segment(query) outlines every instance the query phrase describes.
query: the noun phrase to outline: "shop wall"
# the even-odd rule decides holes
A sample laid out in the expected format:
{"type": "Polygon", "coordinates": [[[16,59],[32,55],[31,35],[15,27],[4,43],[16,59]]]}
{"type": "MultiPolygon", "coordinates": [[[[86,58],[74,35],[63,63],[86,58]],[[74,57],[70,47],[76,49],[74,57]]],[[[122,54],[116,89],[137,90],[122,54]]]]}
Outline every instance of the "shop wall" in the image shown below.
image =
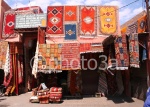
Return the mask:
{"type": "Polygon", "coordinates": [[[4,12],[12,8],[5,2],[6,1],[0,0],[0,40],[2,36],[3,23],[4,13],[4,12]]]}

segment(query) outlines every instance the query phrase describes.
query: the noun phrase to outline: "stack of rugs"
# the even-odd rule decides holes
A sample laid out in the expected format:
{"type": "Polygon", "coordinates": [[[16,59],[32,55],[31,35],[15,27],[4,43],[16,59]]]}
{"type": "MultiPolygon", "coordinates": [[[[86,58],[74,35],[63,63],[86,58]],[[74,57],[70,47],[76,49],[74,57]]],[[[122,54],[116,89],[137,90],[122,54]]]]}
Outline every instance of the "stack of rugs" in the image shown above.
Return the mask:
{"type": "Polygon", "coordinates": [[[51,87],[49,92],[50,96],[49,97],[50,101],[55,102],[60,102],[60,100],[62,97],[62,88],[56,87],[51,87]]]}
{"type": "Polygon", "coordinates": [[[41,104],[49,104],[49,102],[60,102],[62,97],[62,88],[60,87],[51,87],[49,90],[48,88],[46,89],[38,90],[37,88],[33,89],[32,92],[32,96],[29,101],[32,103],[38,103],[39,102],[41,104]]]}

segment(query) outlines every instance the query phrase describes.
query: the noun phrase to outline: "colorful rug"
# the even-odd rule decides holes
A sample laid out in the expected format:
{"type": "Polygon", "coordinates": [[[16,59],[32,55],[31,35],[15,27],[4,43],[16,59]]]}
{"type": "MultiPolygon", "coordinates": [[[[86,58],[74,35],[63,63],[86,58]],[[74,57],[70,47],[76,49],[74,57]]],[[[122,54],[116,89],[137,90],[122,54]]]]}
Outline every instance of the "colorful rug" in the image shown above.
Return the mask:
{"type": "Polygon", "coordinates": [[[11,67],[10,62],[10,50],[9,45],[7,48],[6,59],[4,67],[4,72],[6,77],[10,72],[10,65],[11,67]]]}
{"type": "Polygon", "coordinates": [[[136,22],[128,26],[127,30],[127,34],[136,33],[137,33],[138,27],[138,23],[136,22]]]}
{"type": "Polygon", "coordinates": [[[141,33],[145,32],[146,28],[146,16],[144,16],[139,19],[138,20],[138,28],[137,32],[140,33],[141,33]]]}
{"type": "Polygon", "coordinates": [[[0,42],[0,68],[3,69],[4,69],[5,65],[7,52],[8,42],[0,42]]]}
{"type": "Polygon", "coordinates": [[[77,43],[64,43],[62,46],[62,70],[76,70],[81,68],[80,65],[80,53],[79,55],[80,50],[79,46],[81,46],[77,43]]]}
{"type": "Polygon", "coordinates": [[[136,33],[132,34],[130,34],[129,37],[129,46],[130,60],[130,66],[132,67],[139,68],[139,47],[138,38],[138,34],[136,33]]]}
{"type": "Polygon", "coordinates": [[[93,37],[97,35],[97,7],[91,6],[80,6],[80,11],[79,9],[80,13],[80,22],[79,35],[85,37],[89,37],[87,36],[93,37]]]}
{"type": "Polygon", "coordinates": [[[48,34],[63,34],[63,6],[54,6],[56,7],[52,6],[48,6],[47,13],[48,15],[47,19],[48,17],[47,22],[47,29],[46,30],[48,34]]]}
{"type": "Polygon", "coordinates": [[[5,12],[4,17],[3,27],[3,31],[2,38],[10,37],[11,35],[11,37],[15,37],[14,31],[15,23],[15,11],[7,11],[9,12],[5,12]]]}
{"type": "Polygon", "coordinates": [[[39,52],[38,65],[38,69],[45,70],[61,70],[61,51],[62,45],[60,44],[39,44],[39,52]]]}
{"type": "Polygon", "coordinates": [[[76,35],[76,24],[65,24],[65,40],[75,40],[77,38],[76,35]]]}
{"type": "Polygon", "coordinates": [[[127,46],[126,35],[122,35],[120,36],[116,36],[116,38],[114,42],[115,48],[116,59],[118,63],[118,70],[120,66],[120,68],[123,67],[124,68],[129,66],[129,58],[127,50],[127,46]]]}
{"type": "Polygon", "coordinates": [[[77,21],[77,6],[66,6],[64,7],[64,11],[65,13],[64,12],[65,17],[65,21],[77,21]]]}
{"type": "Polygon", "coordinates": [[[99,18],[99,25],[100,23],[99,28],[99,32],[100,30],[99,34],[103,34],[110,35],[111,34],[112,35],[116,33],[117,32],[118,22],[117,11],[117,7],[113,6],[103,6],[101,7],[100,5],[99,10],[99,16],[98,14],[99,18]]]}

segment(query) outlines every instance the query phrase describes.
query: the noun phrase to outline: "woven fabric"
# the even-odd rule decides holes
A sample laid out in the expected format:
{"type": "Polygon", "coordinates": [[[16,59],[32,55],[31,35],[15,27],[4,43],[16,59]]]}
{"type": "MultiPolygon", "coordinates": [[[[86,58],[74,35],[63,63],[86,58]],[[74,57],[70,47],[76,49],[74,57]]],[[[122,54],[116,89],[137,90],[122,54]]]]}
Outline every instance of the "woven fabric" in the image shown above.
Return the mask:
{"type": "Polygon", "coordinates": [[[137,33],[138,27],[138,23],[136,22],[132,24],[127,27],[127,34],[137,33]]]}
{"type": "Polygon", "coordinates": [[[105,35],[115,34],[117,31],[117,26],[118,22],[116,21],[118,21],[117,16],[117,10],[116,12],[117,8],[118,7],[112,6],[100,6],[99,9],[99,17],[100,15],[99,20],[99,25],[100,23],[99,28],[99,32],[100,30],[99,34],[107,34],[105,35]]]}
{"type": "Polygon", "coordinates": [[[115,53],[116,59],[118,63],[118,67],[128,67],[129,65],[129,57],[127,51],[127,46],[126,35],[122,35],[120,36],[116,36],[116,40],[114,41],[115,47],[115,53]]]}
{"type": "Polygon", "coordinates": [[[9,45],[7,48],[6,59],[4,67],[4,72],[6,77],[10,72],[10,52],[9,45]]]}
{"type": "Polygon", "coordinates": [[[76,24],[66,24],[65,27],[65,40],[75,40],[77,38],[76,35],[76,24]]]}
{"type": "Polygon", "coordinates": [[[138,38],[138,34],[136,33],[132,34],[130,34],[129,37],[129,46],[130,60],[130,66],[132,67],[139,68],[139,49],[138,38]]]}
{"type": "Polygon", "coordinates": [[[144,16],[139,19],[138,20],[138,28],[137,32],[140,33],[141,33],[145,32],[146,28],[146,16],[144,16]]]}
{"type": "Polygon", "coordinates": [[[80,6],[80,24],[79,35],[85,37],[91,36],[89,37],[93,36],[92,37],[97,35],[97,7],[91,6],[80,6]]]}
{"type": "Polygon", "coordinates": [[[5,38],[11,36],[11,37],[15,37],[14,31],[15,21],[15,11],[9,11],[5,13],[4,16],[3,29],[3,33],[2,37],[5,38]]]}
{"type": "Polygon", "coordinates": [[[55,70],[53,69],[57,70],[60,70],[61,68],[61,51],[62,45],[60,44],[39,44],[39,50],[38,65],[38,69],[45,70],[55,70]]]}
{"type": "Polygon", "coordinates": [[[65,13],[64,12],[65,17],[65,21],[77,21],[77,6],[66,6],[64,7],[64,11],[65,13]]]}
{"type": "Polygon", "coordinates": [[[80,53],[92,52],[91,51],[91,44],[89,43],[83,43],[81,44],[80,45],[80,53]]]}
{"type": "MultiPolygon", "coordinates": [[[[4,69],[6,61],[6,55],[8,55],[7,52],[8,54],[8,49],[7,51],[8,46],[8,42],[0,42],[0,68],[3,69],[4,69]]],[[[9,60],[8,57],[7,60],[9,60]]]]}
{"type": "Polygon", "coordinates": [[[47,15],[48,13],[47,25],[47,29],[46,30],[48,34],[63,34],[63,6],[48,6],[47,15]]]}
{"type": "Polygon", "coordinates": [[[80,50],[79,46],[81,46],[77,43],[64,43],[62,46],[62,69],[65,70],[76,70],[81,68],[80,65],[80,53],[79,55],[80,50]]]}
{"type": "Polygon", "coordinates": [[[107,94],[107,90],[108,90],[107,86],[107,82],[106,75],[104,71],[100,71],[99,79],[98,84],[98,91],[99,93],[103,93],[107,94]]]}

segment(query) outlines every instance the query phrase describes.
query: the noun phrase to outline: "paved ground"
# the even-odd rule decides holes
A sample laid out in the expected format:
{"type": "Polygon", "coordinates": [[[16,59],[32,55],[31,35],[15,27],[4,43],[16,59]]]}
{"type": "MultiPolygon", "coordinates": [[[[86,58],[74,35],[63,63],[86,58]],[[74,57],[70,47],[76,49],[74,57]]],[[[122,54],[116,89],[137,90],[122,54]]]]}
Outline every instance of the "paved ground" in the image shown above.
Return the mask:
{"type": "Polygon", "coordinates": [[[112,97],[108,98],[104,97],[99,98],[91,97],[85,98],[85,97],[82,99],[63,99],[63,102],[58,104],[54,103],[44,104],[34,103],[30,103],[29,100],[31,93],[27,93],[25,94],[24,94],[17,96],[4,97],[0,97],[0,107],[143,107],[143,103],[145,103],[141,100],[139,100],[134,98],[130,99],[132,98],[121,97],[113,98],[115,97],[111,98],[112,97]]]}

